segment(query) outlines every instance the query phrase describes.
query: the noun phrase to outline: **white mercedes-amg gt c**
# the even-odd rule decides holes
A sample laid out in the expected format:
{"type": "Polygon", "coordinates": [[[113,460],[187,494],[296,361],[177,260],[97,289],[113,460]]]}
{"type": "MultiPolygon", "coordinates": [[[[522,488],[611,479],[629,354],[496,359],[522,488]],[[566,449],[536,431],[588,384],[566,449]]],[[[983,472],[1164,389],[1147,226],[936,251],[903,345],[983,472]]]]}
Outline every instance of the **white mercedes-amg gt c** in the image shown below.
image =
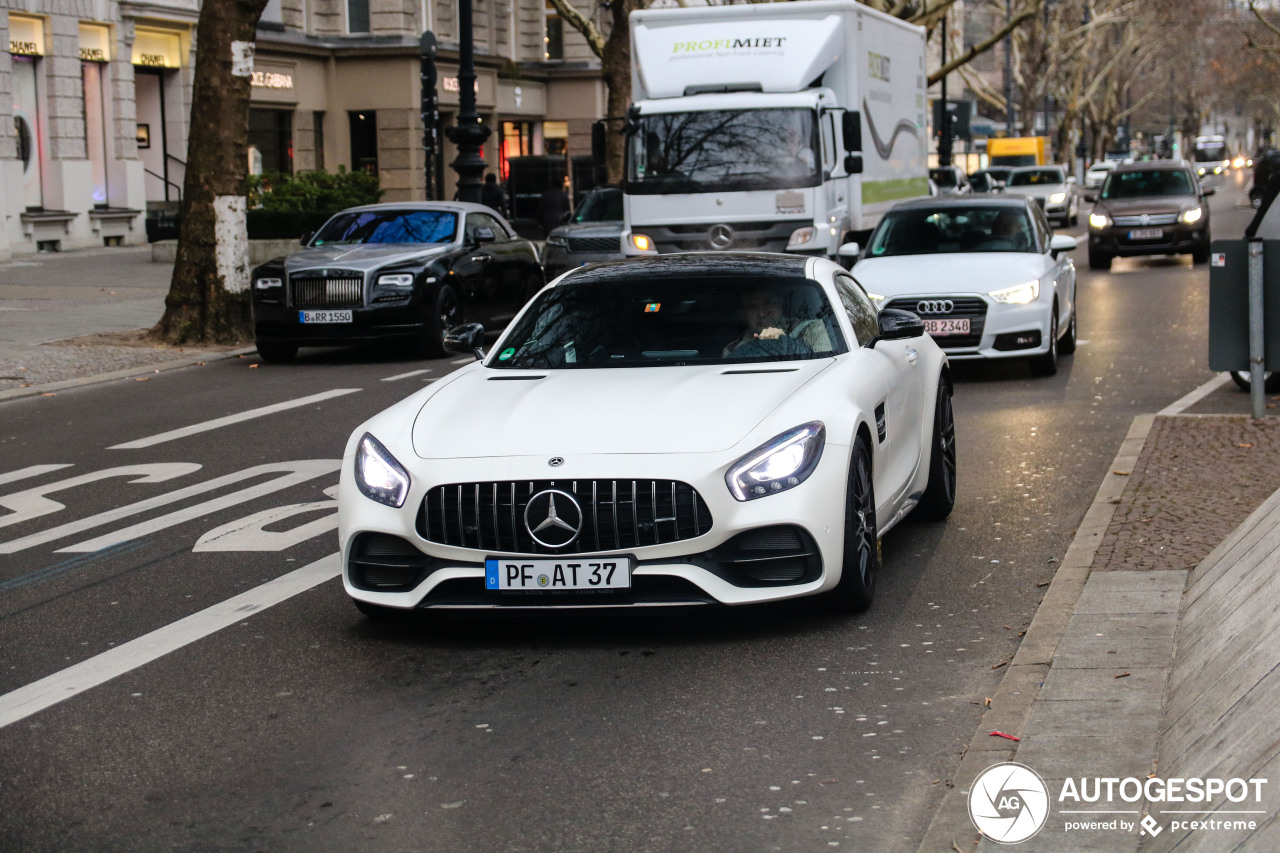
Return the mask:
{"type": "Polygon", "coordinates": [[[736,605],[810,596],[838,609],[862,610],[871,604],[879,561],[878,538],[915,508],[937,519],[950,513],[956,495],[956,454],[948,362],[912,312],[876,309],[859,284],[839,265],[823,259],[765,254],[658,255],[572,270],[538,293],[484,356],[482,326],[471,324],[452,331],[449,346],[480,358],[365,422],[355,430],[344,452],[339,497],[344,589],[366,615],[384,616],[411,609],[606,607],[709,604],[736,605]]]}

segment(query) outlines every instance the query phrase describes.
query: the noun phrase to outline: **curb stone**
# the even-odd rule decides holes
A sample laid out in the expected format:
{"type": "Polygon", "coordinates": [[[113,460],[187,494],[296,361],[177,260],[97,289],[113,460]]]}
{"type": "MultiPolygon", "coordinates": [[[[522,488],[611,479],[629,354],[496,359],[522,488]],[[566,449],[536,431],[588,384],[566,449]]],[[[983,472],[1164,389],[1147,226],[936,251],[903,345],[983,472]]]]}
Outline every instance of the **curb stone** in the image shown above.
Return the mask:
{"type": "Polygon", "coordinates": [[[144,365],[105,373],[31,386],[0,391],[0,402],[93,385],[125,378],[183,368],[200,363],[237,357],[257,352],[256,347],[250,347],[224,352],[207,352],[161,363],[144,365]]]}

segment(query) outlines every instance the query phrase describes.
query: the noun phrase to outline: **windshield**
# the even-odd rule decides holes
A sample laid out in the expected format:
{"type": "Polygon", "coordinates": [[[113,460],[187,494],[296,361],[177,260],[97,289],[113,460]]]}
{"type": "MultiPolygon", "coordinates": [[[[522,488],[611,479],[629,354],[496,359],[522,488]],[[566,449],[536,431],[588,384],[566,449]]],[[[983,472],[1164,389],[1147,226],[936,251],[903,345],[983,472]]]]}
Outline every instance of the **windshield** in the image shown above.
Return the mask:
{"type": "Polygon", "coordinates": [[[627,145],[627,191],[633,194],[650,194],[785,189],[820,185],[815,113],[805,108],[779,109],[725,110],[642,116],[627,145]]]}
{"type": "Polygon", "coordinates": [[[1101,194],[1102,199],[1119,199],[1152,196],[1168,196],[1191,195],[1194,191],[1190,175],[1182,170],[1153,170],[1139,171],[1114,172],[1108,176],[1101,194]]]}
{"type": "Polygon", "coordinates": [[[489,362],[490,367],[524,369],[590,369],[790,361],[832,356],[847,351],[829,301],[815,282],[797,278],[706,277],[577,284],[569,283],[543,291],[502,341],[502,349],[489,362]]]}
{"type": "Polygon", "coordinates": [[[607,221],[623,221],[622,193],[618,190],[612,189],[589,192],[571,220],[575,223],[607,221]]]}
{"type": "Polygon", "coordinates": [[[1009,186],[1033,186],[1065,183],[1065,178],[1061,170],[1056,169],[1042,169],[1012,172],[1009,177],[1009,186]]]}
{"type": "Polygon", "coordinates": [[[1229,159],[1229,153],[1225,141],[1217,139],[1199,140],[1195,141],[1194,158],[1195,162],[1204,162],[1223,161],[1229,159]]]}
{"type": "Polygon", "coordinates": [[[944,208],[923,207],[892,211],[884,217],[872,235],[869,246],[869,257],[879,257],[940,253],[983,252],[1036,252],[1032,226],[1025,209],[1006,206],[948,206],[944,208]]]}
{"type": "Polygon", "coordinates": [[[336,244],[440,244],[453,242],[456,231],[456,216],[453,212],[422,210],[379,210],[375,211],[355,211],[337,214],[327,222],[315,236],[311,245],[316,246],[336,244]]]}

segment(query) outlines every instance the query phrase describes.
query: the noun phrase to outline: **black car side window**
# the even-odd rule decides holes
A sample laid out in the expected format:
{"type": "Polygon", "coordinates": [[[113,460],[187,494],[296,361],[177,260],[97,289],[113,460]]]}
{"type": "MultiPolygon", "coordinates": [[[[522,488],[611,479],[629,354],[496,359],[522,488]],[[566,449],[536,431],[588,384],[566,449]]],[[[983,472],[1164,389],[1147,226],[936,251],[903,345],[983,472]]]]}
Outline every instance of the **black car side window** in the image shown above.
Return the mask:
{"type": "Polygon", "coordinates": [[[864,346],[879,334],[879,328],[876,308],[860,286],[852,278],[838,273],[835,279],[838,294],[852,325],[859,346],[864,346]]]}
{"type": "Polygon", "coordinates": [[[478,213],[472,213],[467,216],[467,222],[465,230],[465,238],[467,243],[474,243],[475,231],[480,228],[490,228],[495,236],[495,242],[503,242],[509,239],[507,231],[495,220],[486,214],[478,213]]]}

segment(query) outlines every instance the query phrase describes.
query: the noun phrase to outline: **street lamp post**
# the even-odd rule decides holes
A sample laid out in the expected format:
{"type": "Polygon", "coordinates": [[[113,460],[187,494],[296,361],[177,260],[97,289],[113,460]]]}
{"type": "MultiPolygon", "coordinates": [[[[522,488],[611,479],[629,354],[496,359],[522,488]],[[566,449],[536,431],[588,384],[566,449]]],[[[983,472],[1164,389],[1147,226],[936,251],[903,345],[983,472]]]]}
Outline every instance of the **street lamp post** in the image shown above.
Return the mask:
{"type": "MultiPolygon", "coordinates": [[[[1013,137],[1015,132],[1015,120],[1013,100],[1012,42],[1012,33],[1005,37],[1005,49],[1004,84],[1006,107],[1006,121],[1007,135],[1013,137]]],[[[1005,4],[1006,16],[1006,21],[1012,19],[1011,0],[1006,0],[1005,4]]]]}
{"type": "Polygon", "coordinates": [[[480,203],[482,180],[486,165],[481,153],[483,145],[492,130],[482,123],[476,111],[476,77],[474,57],[472,0],[458,0],[460,64],[458,77],[459,85],[459,110],[456,124],[446,129],[446,135],[457,146],[458,156],[450,165],[458,175],[456,200],[480,203]]]}
{"type": "MultiPolygon", "coordinates": [[[[944,72],[941,78],[941,101],[938,152],[939,166],[952,165],[953,153],[951,123],[947,100],[947,76],[944,72]]],[[[941,24],[941,64],[945,68],[947,61],[947,17],[944,13],[941,24]]]]}
{"type": "Polygon", "coordinates": [[[437,53],[437,41],[432,31],[424,31],[420,39],[420,79],[421,83],[420,98],[421,119],[423,123],[424,177],[424,199],[433,200],[436,194],[435,181],[435,160],[438,150],[437,132],[439,119],[436,89],[437,75],[435,60],[437,53]]]}

